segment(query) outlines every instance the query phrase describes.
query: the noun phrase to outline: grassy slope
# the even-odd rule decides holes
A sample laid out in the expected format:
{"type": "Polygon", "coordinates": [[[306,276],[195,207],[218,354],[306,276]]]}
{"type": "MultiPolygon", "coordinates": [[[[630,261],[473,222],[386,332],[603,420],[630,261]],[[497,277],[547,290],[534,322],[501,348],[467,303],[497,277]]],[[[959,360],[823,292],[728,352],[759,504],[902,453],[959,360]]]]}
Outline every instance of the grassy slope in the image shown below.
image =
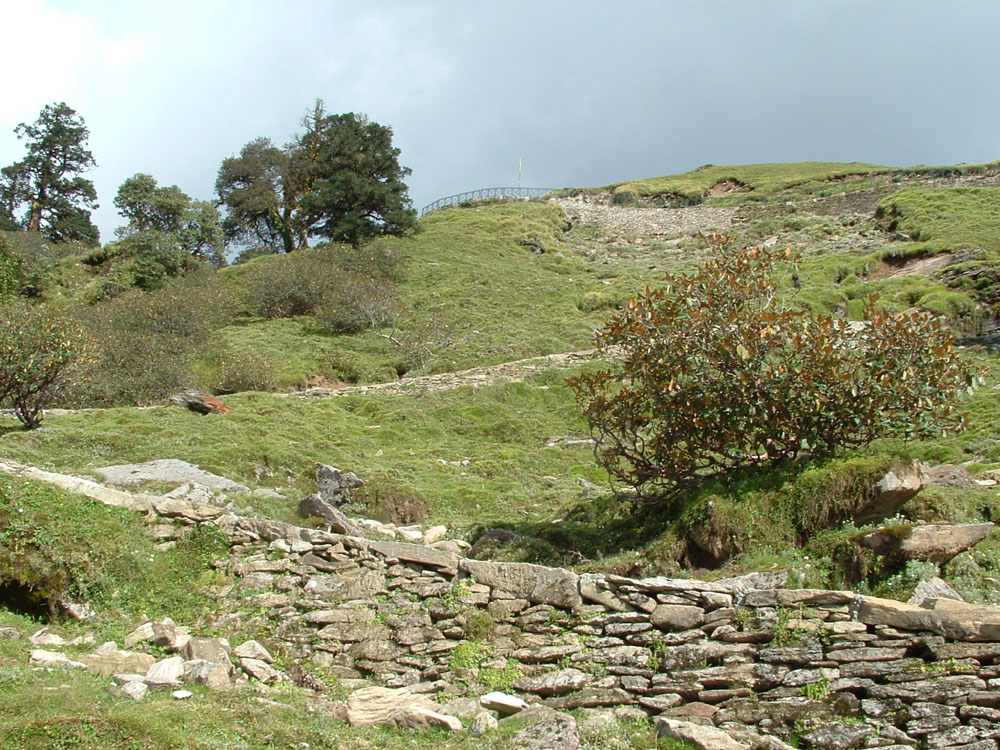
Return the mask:
{"type": "MultiPolygon", "coordinates": [[[[406,259],[405,277],[398,289],[407,310],[394,334],[404,345],[398,346],[369,332],[348,336],[331,336],[320,331],[310,318],[251,322],[226,329],[225,338],[266,356],[276,368],[279,383],[289,387],[309,374],[368,382],[390,379],[400,370],[411,374],[447,371],[590,347],[593,331],[602,325],[607,310],[581,311],[579,305],[588,292],[624,297],[642,284],[636,276],[604,283],[598,268],[579,257],[560,229],[561,208],[543,203],[511,203],[440,211],[421,220],[422,232],[411,238],[384,241],[406,259]],[[517,241],[537,235],[546,251],[538,256],[517,241]]],[[[240,267],[222,273],[238,282],[240,267]]]]}
{"type": "Polygon", "coordinates": [[[706,196],[710,188],[721,182],[734,181],[743,187],[736,200],[752,200],[780,197],[786,199],[873,186],[873,177],[885,179],[903,175],[955,175],[981,171],[998,163],[937,167],[918,166],[909,168],[888,167],[859,162],[844,163],[834,162],[796,162],[722,166],[706,165],[682,174],[615,183],[601,189],[613,193],[628,193],[641,198],[659,195],[675,195],[691,199],[700,199],[706,196]]]}
{"type": "Polygon", "coordinates": [[[721,166],[707,165],[682,174],[610,184],[606,189],[612,192],[628,192],[640,197],[665,194],[673,194],[689,198],[699,198],[707,193],[711,187],[721,182],[731,180],[760,195],[776,194],[789,188],[844,178],[886,173],[893,168],[863,163],[800,162],[781,164],[757,164],[734,166],[721,166]]]}
{"type": "Polygon", "coordinates": [[[278,519],[293,520],[296,502],[312,489],[312,476],[317,460],[351,470],[383,490],[403,489],[421,494],[431,507],[431,521],[467,524],[478,518],[549,517],[561,505],[580,498],[575,479],[603,480],[586,447],[542,447],[550,436],[585,436],[586,428],[559,372],[533,376],[524,383],[406,396],[375,395],[342,397],[323,401],[280,399],[262,394],[243,394],[226,398],[235,411],[223,417],[204,417],[177,408],[98,410],[47,418],[44,429],[33,432],[15,430],[3,436],[3,455],[22,462],[82,473],[95,467],[170,456],[254,485],[253,467],[265,465],[276,473],[271,484],[286,486],[287,471],[298,477],[286,503],[251,499],[245,502],[278,519]],[[557,477],[551,486],[542,481],[543,476],[557,477]]]}
{"type": "Polygon", "coordinates": [[[932,189],[915,187],[905,189],[882,202],[879,211],[882,221],[892,230],[911,236],[915,243],[908,244],[909,254],[927,254],[973,248],[983,248],[994,261],[1000,256],[1000,188],[940,188],[932,189]]]}
{"type": "MultiPolygon", "coordinates": [[[[257,511],[290,521],[300,495],[310,490],[313,462],[322,461],[356,471],[382,490],[418,492],[431,506],[430,523],[506,525],[535,539],[500,554],[566,564],[590,558],[582,567],[641,573],[669,570],[677,547],[677,515],[632,511],[608,492],[585,493],[575,479],[604,483],[586,447],[543,447],[548,436],[584,436],[585,427],[559,372],[533,375],[526,382],[420,395],[347,397],[313,403],[248,393],[227,398],[237,411],[224,417],[202,417],[177,409],[114,409],[48,417],[43,430],[25,434],[9,419],[0,419],[0,455],[46,467],[84,473],[97,466],[168,456],[182,458],[255,486],[253,468],[262,463],[276,472],[268,486],[291,486],[287,501],[246,499],[257,511]]],[[[415,369],[431,372],[585,347],[609,310],[580,311],[578,303],[587,292],[623,297],[646,281],[638,263],[609,266],[584,260],[577,247],[581,235],[561,233],[559,209],[543,204],[510,204],[440,212],[423,219],[424,233],[397,243],[411,264],[401,292],[414,310],[405,330],[431,350],[415,369]],[[516,242],[537,233],[549,252],[536,256],[516,242]]],[[[319,713],[306,713],[304,697],[291,688],[268,692],[267,698],[294,710],[199,693],[191,704],[175,704],[162,695],[141,706],[104,696],[103,685],[85,676],[28,670],[24,642],[0,642],[0,744],[29,747],[264,747],[308,740],[314,747],[467,747],[469,740],[441,735],[348,730],[319,713]]],[[[710,500],[722,519],[752,543],[731,569],[791,566],[805,584],[827,585],[838,580],[838,536],[821,536],[807,549],[794,549],[795,539],[775,520],[792,502],[851,461],[709,487],[691,497],[681,524],[694,522],[710,500]]],[[[113,544],[74,553],[108,560],[109,575],[133,557],[138,575],[114,604],[129,616],[158,611],[142,581],[167,581],[158,603],[188,619],[200,611],[190,592],[219,581],[193,563],[202,552],[196,547],[147,560],[148,539],[123,552],[115,546],[136,536],[134,525],[115,511],[82,509],[84,500],[29,486],[11,497],[21,506],[33,496],[37,518],[48,505],[61,510],[69,525],[47,526],[38,538],[70,550],[71,524],[79,521],[113,544]],[[187,567],[194,577],[171,577],[187,567]]],[[[831,311],[877,285],[901,309],[940,285],[928,279],[865,282],[865,270],[883,256],[880,244],[864,245],[838,220],[801,214],[759,221],[741,230],[759,240],[773,234],[806,250],[802,294],[831,311]]],[[[317,332],[307,319],[249,323],[229,329],[229,336],[286,364],[287,381],[351,358],[364,378],[377,379],[401,357],[395,346],[370,334],[336,338],[317,332]]],[[[950,462],[973,461],[973,469],[1000,466],[1000,408],[995,395],[1000,379],[995,355],[981,353],[979,362],[989,369],[987,384],[968,400],[970,431],[923,444],[879,444],[855,461],[874,465],[892,455],[950,462]]],[[[969,228],[993,219],[994,192],[900,192],[895,203],[900,229],[924,241],[951,243],[972,241],[995,254],[992,235],[970,234],[969,228]]],[[[662,179],[691,192],[730,176],[764,193],[844,174],[861,174],[860,165],[757,165],[662,179]]],[[[999,513],[995,491],[925,492],[912,510],[922,518],[968,521],[999,513]]],[[[1000,574],[1000,544],[991,539],[949,565],[948,574],[972,595],[989,599],[989,581],[1000,574]]],[[[898,593],[915,583],[906,570],[882,584],[886,592],[898,593]]],[[[0,609],[0,621],[30,632],[38,623],[0,609]]],[[[133,621],[103,621],[101,635],[118,638],[133,621]]],[[[475,747],[506,747],[510,736],[501,736],[475,747]]],[[[635,746],[652,746],[648,733],[634,736],[635,746]]]]}

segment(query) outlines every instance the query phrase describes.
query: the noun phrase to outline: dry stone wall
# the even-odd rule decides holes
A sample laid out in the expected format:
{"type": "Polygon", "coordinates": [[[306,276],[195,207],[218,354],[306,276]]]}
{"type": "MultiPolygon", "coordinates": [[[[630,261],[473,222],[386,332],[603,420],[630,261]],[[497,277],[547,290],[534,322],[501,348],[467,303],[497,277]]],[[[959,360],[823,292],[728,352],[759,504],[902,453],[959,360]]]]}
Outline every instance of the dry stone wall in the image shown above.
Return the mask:
{"type": "Polygon", "coordinates": [[[938,599],[917,606],[841,591],[783,589],[780,575],[756,575],[716,582],[666,578],[632,579],[608,575],[591,575],[527,564],[475,561],[430,547],[341,536],[257,519],[222,517],[215,520],[235,544],[233,605],[264,607],[275,637],[297,645],[302,655],[353,685],[353,680],[461,695],[499,689],[559,710],[630,705],[665,719],[710,724],[737,738],[769,736],[811,747],[951,747],[996,748],[1000,730],[1000,609],[938,599]]]}
{"type": "MultiPolygon", "coordinates": [[[[785,589],[782,574],[758,574],[712,582],[658,577],[643,579],[574,572],[528,564],[479,561],[458,556],[445,540],[430,546],[361,538],[259,518],[240,517],[214,505],[165,496],[131,495],[72,479],[73,488],[109,503],[131,506],[145,514],[163,539],[166,518],[179,527],[212,523],[230,540],[232,556],[215,564],[232,574],[233,583],[218,591],[217,631],[232,625],[266,634],[265,645],[288,654],[284,674],[256,675],[257,659],[240,657],[243,671],[253,679],[290,679],[321,690],[324,684],[314,673],[334,676],[350,690],[405,689],[412,695],[435,695],[443,717],[474,718],[484,705],[502,713],[535,703],[544,711],[613,707],[652,715],[661,732],[687,737],[702,724],[706,737],[728,736],[737,748],[784,748],[789,741],[808,748],[996,748],[1000,732],[1000,608],[972,605],[948,599],[928,599],[919,606],[842,591],[785,589]]],[[[33,477],[33,470],[5,462],[2,470],[33,477]]]]}

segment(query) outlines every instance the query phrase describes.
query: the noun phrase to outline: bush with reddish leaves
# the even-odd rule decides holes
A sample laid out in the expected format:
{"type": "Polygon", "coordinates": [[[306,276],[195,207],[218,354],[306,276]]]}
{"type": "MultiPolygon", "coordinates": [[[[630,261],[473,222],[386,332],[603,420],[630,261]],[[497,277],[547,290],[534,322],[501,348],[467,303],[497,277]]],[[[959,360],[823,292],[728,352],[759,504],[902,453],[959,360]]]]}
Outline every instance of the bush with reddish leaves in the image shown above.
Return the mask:
{"type": "Polygon", "coordinates": [[[596,345],[611,363],[609,367],[569,379],[595,437],[598,462],[616,479],[634,488],[645,502],[665,501],[704,478],[802,455],[828,455],[887,436],[915,438],[962,426],[963,418],[956,410],[956,395],[972,387],[976,376],[953,349],[953,338],[944,324],[925,314],[892,314],[878,310],[873,297],[866,304],[862,323],[792,309],[778,294],[777,273],[797,258],[790,251],[773,248],[738,248],[729,237],[709,236],[711,258],[690,275],[667,276],[665,286],[639,295],[597,335],[596,345]]]}

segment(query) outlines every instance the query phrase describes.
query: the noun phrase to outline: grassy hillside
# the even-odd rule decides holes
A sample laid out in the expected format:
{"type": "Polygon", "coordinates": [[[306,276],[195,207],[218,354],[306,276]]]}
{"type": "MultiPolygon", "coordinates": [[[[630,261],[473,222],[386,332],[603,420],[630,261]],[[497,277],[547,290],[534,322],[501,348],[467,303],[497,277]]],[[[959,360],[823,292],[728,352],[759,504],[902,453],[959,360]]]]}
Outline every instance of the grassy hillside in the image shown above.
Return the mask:
{"type": "MultiPolygon", "coordinates": [[[[174,407],[97,409],[48,415],[41,430],[25,432],[12,417],[0,416],[0,457],[59,471],[96,477],[97,467],[166,457],[183,459],[251,486],[279,490],[282,497],[232,497],[239,511],[300,523],[295,506],[312,489],[316,461],[356,472],[369,483],[346,510],[355,516],[384,517],[392,505],[427,505],[423,525],[446,523],[452,536],[475,541],[491,528],[509,531],[480,546],[486,556],[637,575],[675,574],[711,576],[780,567],[790,569],[793,585],[847,587],[905,598],[923,576],[941,572],[973,601],[996,601],[1000,562],[998,533],[941,568],[931,563],[902,565],[857,552],[856,538],[873,527],[854,527],[845,511],[887,468],[913,459],[963,465],[975,476],[1000,467],[1000,363],[987,345],[966,347],[966,357],[985,373],[986,383],[963,401],[968,430],[925,441],[883,441],[832,459],[795,461],[767,473],[748,472],[695,487],[670,510],[633,506],[627,493],[615,494],[585,441],[588,428],[563,378],[595,364],[559,369],[537,363],[516,382],[493,382],[488,375],[313,400],[245,390],[224,396],[233,413],[206,417],[174,407]]],[[[708,247],[691,227],[621,230],[621,224],[571,223],[557,203],[517,202],[454,208],[428,215],[414,237],[379,241],[378,250],[400,260],[394,291],[400,312],[393,326],[337,334],[323,327],[318,316],[254,317],[247,295],[254,275],[297,260],[272,256],[214,273],[195,274],[158,291],[90,305],[85,298],[100,270],[84,262],[80,249],[31,248],[41,299],[123,334],[131,360],[114,370],[121,381],[163,374],[158,386],[215,388],[225,368],[259,369],[273,390],[329,381],[386,382],[591,347],[593,332],[645,284],[658,285],[665,270],[690,268],[708,247]]],[[[852,319],[872,291],[890,311],[925,308],[972,332],[996,317],[1000,187],[917,184],[926,177],[975,175],[982,165],[901,170],[866,164],[803,163],[700,168],[687,174],[609,185],[628,211],[636,200],[664,196],[736,208],[730,230],[743,242],[787,245],[802,253],[802,262],[779,279],[788,303],[852,319]],[[871,187],[873,179],[886,194],[878,210],[833,215],[810,200],[786,205],[786,201],[871,187]],[[921,265],[930,258],[966,250],[952,266],[921,265]]],[[[160,552],[130,514],[31,482],[0,479],[0,623],[30,634],[47,620],[28,594],[60,589],[90,600],[98,614],[89,624],[60,623],[67,638],[84,632],[120,640],[142,614],[194,621],[206,616],[215,592],[233,582],[210,564],[219,540],[199,532],[160,552]]],[[[158,693],[142,705],[114,699],[94,677],[28,669],[24,643],[0,639],[0,745],[16,747],[283,747],[306,742],[315,747],[510,747],[513,726],[481,741],[429,731],[349,730],[305,692],[286,683],[254,697],[196,692],[197,712],[158,693]]],[[[894,524],[923,521],[969,522],[1000,519],[997,487],[928,487],[902,509],[894,524]]],[[[620,747],[675,747],[641,726],[622,723],[611,733],[620,747]]],[[[330,700],[344,695],[332,676],[330,700]]],[[[253,633],[227,632],[237,643],[253,633]]]]}
{"type": "Polygon", "coordinates": [[[651,198],[674,199],[693,204],[705,201],[723,205],[781,200],[796,200],[887,186],[912,178],[916,179],[951,178],[995,170],[999,163],[930,167],[922,165],[906,168],[883,166],[860,162],[794,162],[724,166],[706,165],[681,174],[614,183],[599,190],[613,194],[617,202],[651,198]]]}

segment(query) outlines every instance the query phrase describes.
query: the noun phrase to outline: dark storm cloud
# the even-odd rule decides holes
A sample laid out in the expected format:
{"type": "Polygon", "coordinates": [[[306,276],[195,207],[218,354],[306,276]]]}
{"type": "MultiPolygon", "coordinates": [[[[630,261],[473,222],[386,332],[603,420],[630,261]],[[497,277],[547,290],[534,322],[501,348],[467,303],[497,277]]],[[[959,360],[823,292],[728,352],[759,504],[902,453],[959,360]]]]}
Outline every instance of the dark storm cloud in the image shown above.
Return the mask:
{"type": "Polygon", "coordinates": [[[403,163],[413,169],[410,194],[417,208],[445,194],[516,182],[518,158],[523,162],[523,184],[546,187],[587,186],[684,171],[704,163],[817,160],[858,160],[897,165],[990,161],[1000,157],[999,53],[991,37],[1000,24],[1000,4],[977,2],[607,2],[292,2],[126,3],[104,2],[42,3],[37,0],[19,5],[17,22],[46,23],[65,37],[64,51],[31,87],[15,88],[0,110],[0,164],[20,158],[20,146],[10,132],[17,121],[32,120],[47,101],[66,100],[87,119],[100,168],[95,176],[103,207],[97,216],[106,241],[118,220],[110,203],[121,180],[138,171],[150,172],[163,184],[176,183],[195,197],[210,198],[219,162],[257,135],[287,142],[314,99],[322,97],[332,112],[360,111],[393,128],[403,163]]]}

